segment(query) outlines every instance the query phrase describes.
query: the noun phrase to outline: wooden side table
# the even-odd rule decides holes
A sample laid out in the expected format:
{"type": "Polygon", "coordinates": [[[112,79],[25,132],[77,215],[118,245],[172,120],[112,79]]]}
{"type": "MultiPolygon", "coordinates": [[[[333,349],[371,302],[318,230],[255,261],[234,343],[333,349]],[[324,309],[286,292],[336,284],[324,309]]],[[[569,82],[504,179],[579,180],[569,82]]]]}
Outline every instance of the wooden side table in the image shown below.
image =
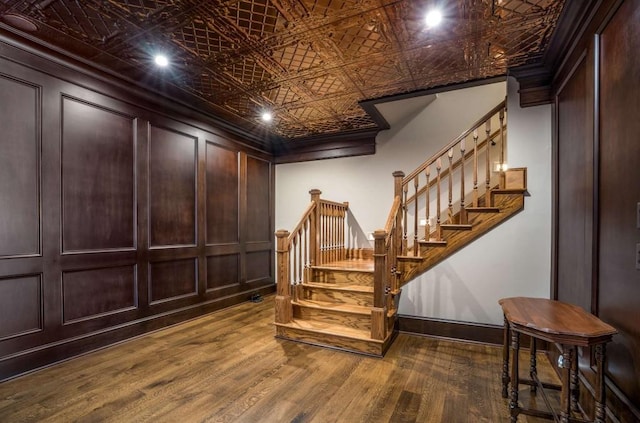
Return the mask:
{"type": "Polygon", "coordinates": [[[571,418],[571,411],[578,411],[577,404],[579,393],[577,348],[595,346],[596,369],[595,406],[595,423],[605,423],[605,396],[604,373],[606,354],[606,343],[610,341],[617,330],[576,305],[540,298],[513,297],[499,300],[505,317],[502,380],[502,395],[509,398],[511,422],[516,423],[518,414],[523,414],[551,419],[557,422],[566,423],[585,420],[571,418]],[[562,354],[559,360],[561,371],[561,386],[541,382],[537,377],[535,353],[537,339],[559,344],[562,354]],[[519,384],[530,384],[534,393],[538,388],[550,412],[521,408],[518,401],[519,384]],[[520,379],[519,374],[519,364],[520,334],[528,334],[531,338],[530,379],[520,379]],[[544,391],[548,388],[561,390],[561,409],[559,415],[552,409],[544,391]],[[509,375],[509,343],[512,351],[511,369],[509,375]]]}

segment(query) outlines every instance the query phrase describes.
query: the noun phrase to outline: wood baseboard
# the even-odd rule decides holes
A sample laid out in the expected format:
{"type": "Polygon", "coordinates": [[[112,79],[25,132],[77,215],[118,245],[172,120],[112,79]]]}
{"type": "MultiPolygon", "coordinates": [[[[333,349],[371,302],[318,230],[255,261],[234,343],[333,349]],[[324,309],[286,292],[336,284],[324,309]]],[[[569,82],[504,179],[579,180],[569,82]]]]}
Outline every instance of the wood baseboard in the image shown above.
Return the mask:
{"type": "Polygon", "coordinates": [[[413,316],[399,315],[399,330],[403,332],[418,335],[486,344],[498,345],[502,345],[503,339],[503,327],[499,325],[483,324],[413,316]]]}
{"type": "Polygon", "coordinates": [[[0,382],[15,378],[100,349],[106,348],[185,321],[244,302],[248,301],[251,295],[257,293],[264,296],[275,292],[275,285],[269,285],[230,296],[163,313],[101,330],[81,336],[44,345],[5,357],[0,358],[0,382]]]}

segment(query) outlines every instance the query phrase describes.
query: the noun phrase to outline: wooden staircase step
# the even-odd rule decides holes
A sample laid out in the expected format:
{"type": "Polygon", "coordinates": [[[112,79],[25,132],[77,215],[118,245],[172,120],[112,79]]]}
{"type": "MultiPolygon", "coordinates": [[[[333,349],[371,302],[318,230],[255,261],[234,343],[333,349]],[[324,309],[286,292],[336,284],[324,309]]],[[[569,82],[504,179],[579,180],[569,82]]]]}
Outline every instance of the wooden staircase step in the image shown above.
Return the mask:
{"type": "Polygon", "coordinates": [[[431,239],[429,240],[420,240],[418,241],[420,245],[423,245],[429,247],[446,247],[448,241],[444,240],[439,240],[431,239]]]}
{"type": "Polygon", "coordinates": [[[320,310],[325,310],[353,314],[369,316],[371,315],[371,308],[369,307],[361,306],[350,304],[313,300],[299,300],[295,301],[292,301],[292,304],[297,306],[320,310]]]}
{"type": "Polygon", "coordinates": [[[315,300],[351,304],[366,307],[373,307],[373,286],[351,285],[340,285],[328,283],[316,283],[310,282],[301,284],[302,290],[302,297],[306,300],[315,300]]]}
{"type": "Polygon", "coordinates": [[[324,334],[362,340],[371,340],[371,335],[369,331],[362,330],[341,326],[341,325],[324,322],[295,319],[291,322],[286,324],[281,325],[313,332],[323,333],[324,334]]]}
{"type": "Polygon", "coordinates": [[[522,188],[495,188],[497,189],[492,189],[491,192],[493,194],[524,194],[528,191],[527,190],[522,188]]]}
{"type": "Polygon", "coordinates": [[[369,355],[380,357],[382,356],[391,343],[392,338],[391,334],[384,340],[379,340],[371,339],[370,332],[362,330],[352,329],[329,323],[294,319],[291,323],[276,323],[276,337],[299,342],[369,355]]]}
{"type": "Polygon", "coordinates": [[[311,271],[310,280],[317,283],[321,283],[351,286],[357,285],[364,286],[373,286],[373,270],[340,268],[325,266],[312,266],[311,271]]]}
{"type": "Polygon", "coordinates": [[[343,285],[331,283],[311,282],[301,284],[305,287],[316,288],[321,289],[341,291],[349,291],[367,293],[373,293],[373,287],[368,286],[356,285],[351,285],[345,284],[343,285]]]}
{"type": "Polygon", "coordinates": [[[441,230],[460,230],[465,231],[473,229],[471,224],[441,224],[440,226],[441,230]]]}
{"type": "Polygon", "coordinates": [[[466,212],[469,213],[496,213],[500,212],[500,208],[498,207],[465,207],[466,212]]]}

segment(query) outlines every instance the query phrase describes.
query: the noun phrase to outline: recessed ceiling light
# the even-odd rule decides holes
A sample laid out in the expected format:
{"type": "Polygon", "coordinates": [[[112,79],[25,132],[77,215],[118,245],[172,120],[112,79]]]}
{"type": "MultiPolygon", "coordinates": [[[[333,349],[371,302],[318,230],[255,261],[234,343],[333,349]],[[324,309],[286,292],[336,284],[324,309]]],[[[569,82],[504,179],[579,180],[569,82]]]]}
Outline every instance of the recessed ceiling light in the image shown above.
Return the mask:
{"type": "Polygon", "coordinates": [[[168,66],[169,62],[168,58],[165,55],[159,54],[155,56],[154,61],[159,67],[164,67],[168,66]]]}
{"type": "Polygon", "coordinates": [[[428,27],[435,27],[439,25],[442,20],[442,15],[440,11],[436,9],[434,9],[427,13],[425,20],[428,27]]]}
{"type": "Polygon", "coordinates": [[[262,113],[261,117],[264,122],[270,122],[273,118],[272,113],[266,111],[262,113]]]}

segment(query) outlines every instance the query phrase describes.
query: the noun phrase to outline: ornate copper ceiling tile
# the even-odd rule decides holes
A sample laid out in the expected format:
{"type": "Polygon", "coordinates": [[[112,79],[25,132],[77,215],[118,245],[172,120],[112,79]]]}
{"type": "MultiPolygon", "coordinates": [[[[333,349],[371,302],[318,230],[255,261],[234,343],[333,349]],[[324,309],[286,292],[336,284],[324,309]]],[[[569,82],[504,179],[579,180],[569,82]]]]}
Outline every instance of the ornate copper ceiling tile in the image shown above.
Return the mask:
{"type": "Polygon", "coordinates": [[[376,128],[378,124],[358,105],[363,101],[507,74],[507,68],[541,61],[565,0],[461,0],[447,2],[443,10],[444,20],[439,28],[427,28],[423,18],[432,1],[422,0],[86,0],[5,0],[0,5],[0,16],[13,15],[25,17],[37,27],[29,36],[153,89],[171,86],[170,92],[197,99],[204,112],[223,118],[242,132],[266,133],[286,140],[376,128]],[[153,54],[160,51],[170,56],[170,68],[160,71],[152,64],[153,54]],[[258,115],[266,108],[276,114],[269,126],[261,122],[258,115]]]}

